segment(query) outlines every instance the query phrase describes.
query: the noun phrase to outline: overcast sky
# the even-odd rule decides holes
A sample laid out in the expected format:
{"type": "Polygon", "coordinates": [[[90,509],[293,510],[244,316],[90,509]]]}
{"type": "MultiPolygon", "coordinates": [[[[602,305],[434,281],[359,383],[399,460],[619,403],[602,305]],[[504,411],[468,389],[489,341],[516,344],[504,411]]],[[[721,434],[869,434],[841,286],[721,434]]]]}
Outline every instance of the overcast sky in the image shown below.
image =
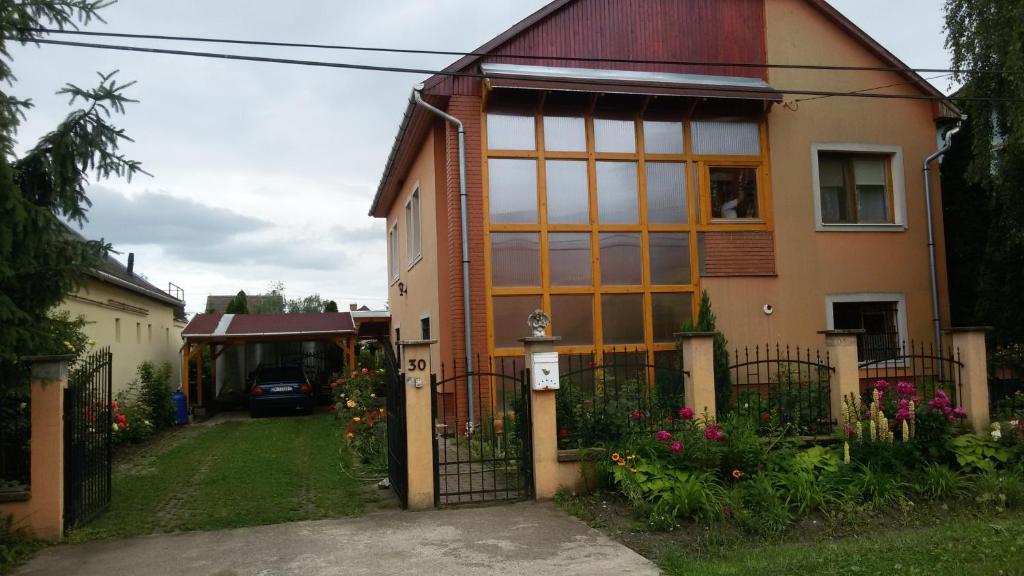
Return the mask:
{"type": "MultiPolygon", "coordinates": [[[[18,134],[20,150],[27,148],[68,114],[67,99],[53,95],[66,81],[86,87],[96,83],[95,71],[120,70],[120,79],[138,81],[129,94],[140,101],[114,121],[137,141],[124,150],[154,176],[98,182],[89,189],[94,205],[83,234],[112,242],[123,262],[128,252],[136,252],[136,268],[158,286],[173,282],[185,289],[189,312],[203,311],[207,294],[260,293],[272,282],[284,282],[289,298],[318,293],[343,307],[351,301],[381,309],[386,303],[386,255],[383,223],[366,215],[412,86],[423,79],[415,75],[354,71],[117,52],[43,45],[11,48],[17,81],[12,94],[36,102],[18,134]]],[[[86,29],[122,32],[469,51],[545,4],[547,0],[376,0],[372,2],[348,0],[121,0],[86,29]]],[[[912,67],[946,68],[950,59],[943,46],[942,0],[831,0],[835,6],[912,67]]],[[[399,65],[436,70],[454,58],[179,43],[146,41],[153,46],[306,59],[399,65]]]]}

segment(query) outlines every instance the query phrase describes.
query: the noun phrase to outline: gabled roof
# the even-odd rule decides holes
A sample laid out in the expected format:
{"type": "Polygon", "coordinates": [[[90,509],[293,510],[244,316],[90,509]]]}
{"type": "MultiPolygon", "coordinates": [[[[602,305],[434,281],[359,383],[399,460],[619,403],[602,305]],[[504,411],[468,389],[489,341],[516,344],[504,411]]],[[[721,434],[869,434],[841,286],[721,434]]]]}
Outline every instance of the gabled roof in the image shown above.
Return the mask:
{"type": "MultiPolygon", "coordinates": [[[[402,181],[435,118],[418,106],[410,96],[369,213],[372,217],[384,217],[394,194],[394,190],[402,181]]],[[[429,103],[443,108],[447,98],[441,86],[450,78],[447,74],[474,71],[482,59],[568,5],[580,0],[554,0],[474,50],[472,55],[464,56],[423,82],[422,86],[423,96],[429,103]]],[[[901,69],[900,74],[926,95],[944,98],[935,102],[935,117],[959,117],[960,111],[946,96],[881,45],[825,0],[803,0],[819,11],[843,32],[851,36],[882,62],[883,66],[901,69]]]]}
{"type": "MultiPolygon", "coordinates": [[[[208,313],[224,313],[228,305],[235,297],[235,295],[208,295],[205,310],[208,313]]],[[[255,295],[246,294],[247,305],[251,308],[256,308],[269,296],[265,295],[255,295]]],[[[275,298],[280,299],[280,296],[272,296],[275,298]]]]}

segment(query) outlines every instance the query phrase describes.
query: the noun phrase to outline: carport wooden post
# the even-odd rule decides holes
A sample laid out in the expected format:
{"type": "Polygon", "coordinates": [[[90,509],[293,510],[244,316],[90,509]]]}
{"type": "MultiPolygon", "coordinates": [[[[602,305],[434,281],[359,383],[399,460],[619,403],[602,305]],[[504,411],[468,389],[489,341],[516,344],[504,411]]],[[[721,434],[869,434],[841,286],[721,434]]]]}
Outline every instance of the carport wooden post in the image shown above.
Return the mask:
{"type": "Polygon", "coordinates": [[[186,400],[186,406],[190,405],[189,391],[190,377],[189,372],[190,364],[191,344],[187,342],[181,347],[182,361],[182,391],[186,400]]]}
{"type": "Polygon", "coordinates": [[[434,429],[431,402],[434,388],[431,384],[430,345],[436,343],[436,340],[399,341],[401,349],[405,372],[405,395],[407,487],[407,506],[409,510],[425,510],[434,508],[434,429]]]}

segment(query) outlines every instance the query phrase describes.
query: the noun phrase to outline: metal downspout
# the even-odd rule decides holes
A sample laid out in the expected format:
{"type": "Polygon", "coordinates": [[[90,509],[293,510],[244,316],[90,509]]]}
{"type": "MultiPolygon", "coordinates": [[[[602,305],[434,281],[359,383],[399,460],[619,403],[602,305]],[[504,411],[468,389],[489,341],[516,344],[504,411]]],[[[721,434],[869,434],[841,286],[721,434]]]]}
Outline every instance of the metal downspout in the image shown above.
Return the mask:
{"type": "Polygon", "coordinates": [[[942,352],[941,339],[941,328],[935,245],[929,165],[935,160],[947,153],[951,146],[952,138],[960,129],[959,124],[944,135],[944,144],[935,152],[925,159],[923,168],[924,176],[924,185],[926,212],[928,247],[929,252],[932,310],[936,354],[941,356],[942,352]]]}
{"type": "Polygon", "coordinates": [[[469,254],[468,249],[468,217],[466,184],[465,135],[463,123],[457,118],[431,105],[423,100],[419,88],[413,90],[413,98],[416,104],[457,127],[459,172],[461,237],[465,342],[467,382],[467,432],[471,433],[474,427],[473,388],[473,378],[471,374],[472,340],[472,320],[470,298],[469,254]]]}

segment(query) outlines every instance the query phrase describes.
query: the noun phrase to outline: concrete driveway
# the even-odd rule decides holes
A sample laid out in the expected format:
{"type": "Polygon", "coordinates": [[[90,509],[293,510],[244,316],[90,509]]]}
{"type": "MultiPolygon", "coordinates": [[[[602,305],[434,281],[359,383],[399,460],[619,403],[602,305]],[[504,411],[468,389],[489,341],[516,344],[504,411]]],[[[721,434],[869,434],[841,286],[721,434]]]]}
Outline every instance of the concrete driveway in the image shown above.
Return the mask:
{"type": "Polygon", "coordinates": [[[658,575],[658,569],[643,557],[556,509],[551,503],[531,503],[415,513],[391,512],[372,514],[360,518],[315,521],[208,532],[190,532],[51,547],[15,573],[22,576],[108,576],[115,574],[151,576],[342,575],[442,574],[446,576],[478,574],[583,575],[613,574],[658,575]]]}

